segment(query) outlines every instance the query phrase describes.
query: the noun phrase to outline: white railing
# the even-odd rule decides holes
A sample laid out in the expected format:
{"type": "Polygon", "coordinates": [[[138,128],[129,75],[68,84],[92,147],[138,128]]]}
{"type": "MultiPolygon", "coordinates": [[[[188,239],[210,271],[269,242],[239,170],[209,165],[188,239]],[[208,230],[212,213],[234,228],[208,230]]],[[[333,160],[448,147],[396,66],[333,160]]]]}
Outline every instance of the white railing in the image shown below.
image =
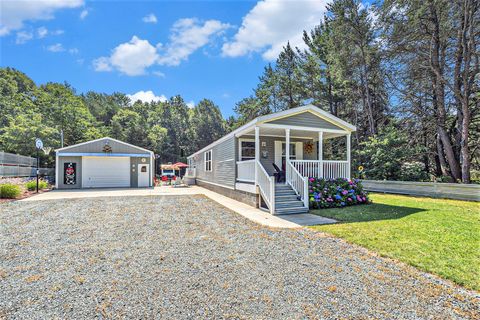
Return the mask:
{"type": "Polygon", "coordinates": [[[254,160],[238,161],[237,164],[237,179],[238,181],[247,182],[255,182],[255,160],[253,159],[254,160]]]}
{"type": "Polygon", "coordinates": [[[326,179],[349,178],[349,166],[348,161],[326,160],[321,161],[317,160],[289,160],[292,164],[303,177],[322,177],[326,179]]]}
{"type": "MultiPolygon", "coordinates": [[[[258,186],[261,194],[269,209],[271,214],[274,214],[275,210],[275,181],[274,177],[269,176],[262,164],[258,161],[253,160],[256,165],[257,179],[256,183],[258,186]]],[[[255,168],[254,170],[254,176],[255,174],[255,168]]]]}
{"type": "Polygon", "coordinates": [[[323,175],[321,163],[321,161],[315,160],[289,160],[292,164],[303,177],[322,177],[323,175]]]}
{"type": "Polygon", "coordinates": [[[295,167],[292,163],[292,161],[286,161],[286,181],[295,191],[301,198],[303,202],[305,207],[309,208],[308,180],[308,178],[303,176],[295,167]]]}
{"type": "Polygon", "coordinates": [[[195,178],[196,176],[196,168],[187,168],[186,170],[186,174],[184,174],[188,177],[192,177],[195,178]]]}
{"type": "Polygon", "coordinates": [[[340,161],[324,160],[323,163],[323,177],[326,179],[346,178],[350,179],[349,168],[349,162],[347,161],[340,161]]]}

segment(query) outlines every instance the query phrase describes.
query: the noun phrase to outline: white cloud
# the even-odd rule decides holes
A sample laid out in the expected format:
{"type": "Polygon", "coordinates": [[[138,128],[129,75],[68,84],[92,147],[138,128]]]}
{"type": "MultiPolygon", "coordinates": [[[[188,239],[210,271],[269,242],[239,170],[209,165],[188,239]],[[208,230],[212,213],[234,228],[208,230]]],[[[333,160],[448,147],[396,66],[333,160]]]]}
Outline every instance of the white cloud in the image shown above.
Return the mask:
{"type": "Polygon", "coordinates": [[[222,55],[230,57],[236,57],[246,55],[254,52],[258,52],[262,53],[262,57],[267,60],[275,60],[283,47],[289,40],[292,46],[304,47],[302,38],[303,30],[310,30],[321,21],[326,10],[326,0],[306,0],[292,1],[264,0],[257,3],[253,9],[243,18],[242,25],[234,36],[232,41],[225,43],[222,48],[222,55]]]}
{"type": "Polygon", "coordinates": [[[69,53],[73,55],[80,53],[78,52],[80,51],[76,48],[72,48],[68,50],[69,53]]]}
{"type": "Polygon", "coordinates": [[[153,71],[152,73],[157,76],[161,78],[165,78],[166,76],[163,72],[159,71],[153,71]]]}
{"type": "Polygon", "coordinates": [[[142,18],[142,21],[146,23],[151,23],[156,24],[157,22],[157,17],[152,13],[151,13],[146,16],[142,18]]]}
{"type": "Polygon", "coordinates": [[[101,57],[99,58],[94,60],[93,63],[94,70],[100,72],[105,72],[112,71],[113,69],[111,65],[108,57],[101,57]]]}
{"type": "Polygon", "coordinates": [[[48,29],[46,27],[42,26],[37,29],[37,37],[40,39],[46,37],[48,33],[48,29]]]}
{"type": "Polygon", "coordinates": [[[133,36],[129,42],[121,44],[111,51],[112,53],[110,57],[102,57],[94,60],[93,64],[96,71],[111,71],[112,69],[116,69],[125,74],[131,76],[135,76],[145,74],[145,69],[155,63],[158,59],[158,55],[155,47],[153,46],[146,40],[139,39],[137,36],[133,36]]]}
{"type": "MultiPolygon", "coordinates": [[[[96,71],[111,71],[115,69],[127,75],[132,76],[142,75],[146,73],[146,69],[151,66],[156,64],[161,65],[176,66],[189,57],[193,52],[209,43],[214,35],[218,35],[231,26],[216,20],[208,20],[203,23],[196,19],[180,19],[175,22],[171,31],[170,42],[166,45],[158,44],[154,46],[147,40],[143,40],[134,35],[128,43],[123,43],[114,48],[110,56],[97,58],[93,62],[93,66],[96,71]]],[[[154,74],[161,77],[165,77],[163,73],[155,70],[154,74]]]]}
{"type": "Polygon", "coordinates": [[[89,12],[87,9],[83,9],[80,14],[79,17],[82,21],[83,20],[88,16],[89,12]]]}
{"type": "Polygon", "coordinates": [[[25,31],[21,31],[16,33],[16,39],[15,43],[18,44],[23,44],[25,43],[33,38],[33,34],[34,33],[25,31]]]}
{"type": "Polygon", "coordinates": [[[48,46],[47,49],[48,51],[55,52],[61,52],[65,51],[65,49],[61,43],[56,43],[56,44],[48,46]]]}
{"type": "Polygon", "coordinates": [[[193,52],[209,43],[212,37],[220,34],[225,30],[230,27],[230,25],[216,20],[210,20],[206,21],[202,24],[199,20],[192,18],[178,19],[174,24],[171,31],[170,42],[163,48],[161,48],[161,55],[158,61],[159,64],[164,65],[175,66],[179,65],[182,61],[187,59],[193,52]]]}
{"type": "Polygon", "coordinates": [[[166,96],[164,95],[157,96],[153,93],[154,92],[150,90],[148,91],[139,91],[136,93],[131,95],[127,93],[127,96],[130,100],[132,104],[138,100],[139,100],[143,102],[149,102],[147,103],[154,102],[163,102],[167,100],[166,96]]]}
{"type": "Polygon", "coordinates": [[[187,107],[191,109],[195,107],[195,104],[193,100],[191,101],[186,103],[187,107]]]}
{"type": "Polygon", "coordinates": [[[1,11],[0,18],[0,37],[8,34],[12,31],[22,29],[26,21],[35,20],[48,20],[53,18],[55,11],[66,8],[76,8],[82,6],[85,0],[38,0],[34,1],[30,0],[16,0],[14,1],[0,1],[0,7],[1,11]]]}

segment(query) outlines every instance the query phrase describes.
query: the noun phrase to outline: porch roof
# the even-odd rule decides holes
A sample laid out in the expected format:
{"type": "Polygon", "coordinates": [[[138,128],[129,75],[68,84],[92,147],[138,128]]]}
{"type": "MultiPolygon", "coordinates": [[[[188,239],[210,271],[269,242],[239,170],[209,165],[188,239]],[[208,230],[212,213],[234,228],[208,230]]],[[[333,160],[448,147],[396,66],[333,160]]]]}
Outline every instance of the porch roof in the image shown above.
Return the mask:
{"type": "Polygon", "coordinates": [[[356,131],[356,127],[321,109],[311,104],[287,110],[258,117],[249,122],[216,141],[189,156],[189,158],[209,149],[218,144],[232,137],[237,137],[252,134],[257,126],[262,128],[262,135],[266,135],[269,134],[277,136],[284,136],[287,128],[295,131],[296,134],[302,135],[313,138],[318,137],[318,132],[324,132],[324,138],[326,139],[344,135],[356,131]],[[332,124],[339,129],[300,125],[295,125],[272,123],[272,121],[279,119],[291,117],[306,112],[312,113],[330,124],[332,124]]]}

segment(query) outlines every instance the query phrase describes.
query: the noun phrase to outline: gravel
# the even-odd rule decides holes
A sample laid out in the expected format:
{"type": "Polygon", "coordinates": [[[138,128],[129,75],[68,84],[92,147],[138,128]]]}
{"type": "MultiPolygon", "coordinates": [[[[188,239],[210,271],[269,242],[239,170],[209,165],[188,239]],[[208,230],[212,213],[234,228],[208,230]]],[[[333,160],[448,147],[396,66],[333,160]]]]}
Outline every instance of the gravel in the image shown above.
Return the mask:
{"type": "Polygon", "coordinates": [[[0,318],[44,319],[125,318],[151,318],[174,319],[209,318],[256,319],[287,318],[291,319],[318,318],[460,319],[480,317],[480,295],[405,265],[379,257],[361,248],[311,230],[282,230],[268,229],[255,224],[202,196],[147,196],[143,197],[119,197],[21,202],[13,202],[0,205],[0,318]]]}

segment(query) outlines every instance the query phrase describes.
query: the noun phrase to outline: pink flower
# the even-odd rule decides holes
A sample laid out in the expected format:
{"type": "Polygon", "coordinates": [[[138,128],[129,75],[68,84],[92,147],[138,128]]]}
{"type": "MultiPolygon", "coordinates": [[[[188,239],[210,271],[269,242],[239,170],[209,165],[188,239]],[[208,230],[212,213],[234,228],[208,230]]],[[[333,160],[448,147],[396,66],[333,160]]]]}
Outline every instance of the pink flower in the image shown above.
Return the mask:
{"type": "Polygon", "coordinates": [[[351,202],[353,200],[351,198],[347,198],[347,200],[351,202]]]}
{"type": "Polygon", "coordinates": [[[309,178],[309,181],[312,182],[314,181],[314,178],[309,178]]]}
{"type": "Polygon", "coordinates": [[[366,198],[364,197],[361,198],[363,199],[361,200],[366,201],[366,198]]]}

